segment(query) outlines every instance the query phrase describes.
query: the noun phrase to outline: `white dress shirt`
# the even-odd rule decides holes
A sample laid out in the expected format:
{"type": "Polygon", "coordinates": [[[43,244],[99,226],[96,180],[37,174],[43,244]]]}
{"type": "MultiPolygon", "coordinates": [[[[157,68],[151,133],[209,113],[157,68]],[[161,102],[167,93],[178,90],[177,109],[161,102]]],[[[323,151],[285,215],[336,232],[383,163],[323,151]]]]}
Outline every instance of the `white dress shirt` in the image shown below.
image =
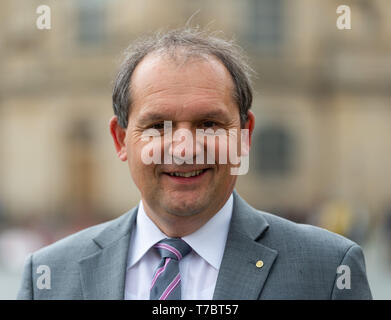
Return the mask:
{"type": "MultiPolygon", "coordinates": [[[[208,222],[195,232],[182,238],[193,250],[179,262],[179,268],[181,276],[181,288],[182,300],[212,300],[217,278],[225,247],[232,213],[233,203],[233,195],[231,195],[221,210],[212,217],[208,222]]],[[[149,300],[150,288],[154,273],[161,259],[157,251],[152,246],[167,237],[154,223],[145,213],[142,201],[140,201],[135,225],[130,241],[127,265],[125,289],[125,300],[149,300]]]]}

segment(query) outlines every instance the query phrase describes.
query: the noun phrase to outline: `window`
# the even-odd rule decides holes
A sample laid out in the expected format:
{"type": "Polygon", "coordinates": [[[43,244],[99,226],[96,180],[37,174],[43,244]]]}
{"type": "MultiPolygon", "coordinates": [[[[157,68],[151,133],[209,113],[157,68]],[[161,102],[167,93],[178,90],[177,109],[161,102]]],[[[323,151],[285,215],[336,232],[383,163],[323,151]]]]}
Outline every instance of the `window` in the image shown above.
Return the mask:
{"type": "Polygon", "coordinates": [[[283,24],[283,0],[248,0],[248,17],[246,27],[246,39],[257,51],[265,51],[270,53],[274,53],[278,52],[282,40],[283,24]]]}
{"type": "Polygon", "coordinates": [[[255,139],[255,150],[254,154],[255,158],[255,167],[257,171],[264,175],[283,175],[288,173],[292,168],[292,138],[289,133],[284,130],[286,129],[276,126],[271,126],[260,130],[255,139]]]}
{"type": "Polygon", "coordinates": [[[81,44],[86,45],[92,45],[100,43],[104,40],[105,36],[106,8],[106,4],[104,0],[78,0],[74,3],[76,3],[78,11],[78,40],[81,44]]]}

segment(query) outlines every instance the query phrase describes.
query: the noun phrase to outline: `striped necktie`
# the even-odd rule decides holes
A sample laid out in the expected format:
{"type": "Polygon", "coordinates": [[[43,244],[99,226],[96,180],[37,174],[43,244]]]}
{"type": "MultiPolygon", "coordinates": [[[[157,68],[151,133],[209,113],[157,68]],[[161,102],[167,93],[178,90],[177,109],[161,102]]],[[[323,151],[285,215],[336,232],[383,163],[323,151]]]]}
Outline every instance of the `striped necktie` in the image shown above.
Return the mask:
{"type": "Polygon", "coordinates": [[[154,246],[158,251],[162,259],[155,272],[150,289],[150,300],[181,300],[181,289],[180,284],[181,280],[179,270],[179,261],[192,250],[191,248],[186,242],[179,238],[167,238],[154,245],[154,246]]]}

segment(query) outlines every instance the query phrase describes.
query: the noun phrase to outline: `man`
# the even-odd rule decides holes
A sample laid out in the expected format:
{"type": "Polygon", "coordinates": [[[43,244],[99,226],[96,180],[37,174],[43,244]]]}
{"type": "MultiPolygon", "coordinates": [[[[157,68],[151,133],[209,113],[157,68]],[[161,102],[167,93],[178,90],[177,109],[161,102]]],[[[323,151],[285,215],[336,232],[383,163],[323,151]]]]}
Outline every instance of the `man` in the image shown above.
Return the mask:
{"type": "Polygon", "coordinates": [[[141,194],[140,204],[119,218],[77,233],[38,251],[28,258],[18,298],[23,299],[372,299],[366,275],[364,259],[361,248],[350,240],[316,227],[298,224],[252,208],[234,190],[237,175],[233,173],[239,162],[221,160],[220,156],[237,149],[240,159],[249,152],[255,119],[251,111],[252,93],[250,82],[250,70],[239,50],[234,44],[192,29],[180,29],[142,39],[130,47],[115,83],[113,101],[115,115],[110,122],[110,130],[118,156],[122,161],[127,162],[133,179],[141,194]],[[230,143],[226,149],[221,139],[196,136],[198,131],[207,129],[226,134],[230,143]],[[50,271],[50,289],[39,283],[41,275],[36,270],[44,264],[50,271]],[[243,141],[236,132],[248,132],[249,139],[243,141]],[[190,140],[185,135],[176,135],[177,132],[191,132],[190,140]],[[215,161],[205,161],[208,155],[215,156],[215,161]],[[175,137],[168,138],[167,128],[175,137]]]}

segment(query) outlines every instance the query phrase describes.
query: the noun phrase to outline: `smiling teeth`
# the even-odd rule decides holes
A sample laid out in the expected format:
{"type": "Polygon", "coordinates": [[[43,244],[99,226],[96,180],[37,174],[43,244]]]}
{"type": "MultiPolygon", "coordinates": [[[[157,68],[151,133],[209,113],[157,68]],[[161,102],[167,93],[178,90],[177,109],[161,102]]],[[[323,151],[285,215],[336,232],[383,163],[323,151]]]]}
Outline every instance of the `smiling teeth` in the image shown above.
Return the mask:
{"type": "Polygon", "coordinates": [[[197,176],[203,172],[205,170],[195,170],[197,171],[185,172],[186,173],[174,172],[170,173],[170,176],[184,177],[188,178],[189,177],[197,176]]]}

